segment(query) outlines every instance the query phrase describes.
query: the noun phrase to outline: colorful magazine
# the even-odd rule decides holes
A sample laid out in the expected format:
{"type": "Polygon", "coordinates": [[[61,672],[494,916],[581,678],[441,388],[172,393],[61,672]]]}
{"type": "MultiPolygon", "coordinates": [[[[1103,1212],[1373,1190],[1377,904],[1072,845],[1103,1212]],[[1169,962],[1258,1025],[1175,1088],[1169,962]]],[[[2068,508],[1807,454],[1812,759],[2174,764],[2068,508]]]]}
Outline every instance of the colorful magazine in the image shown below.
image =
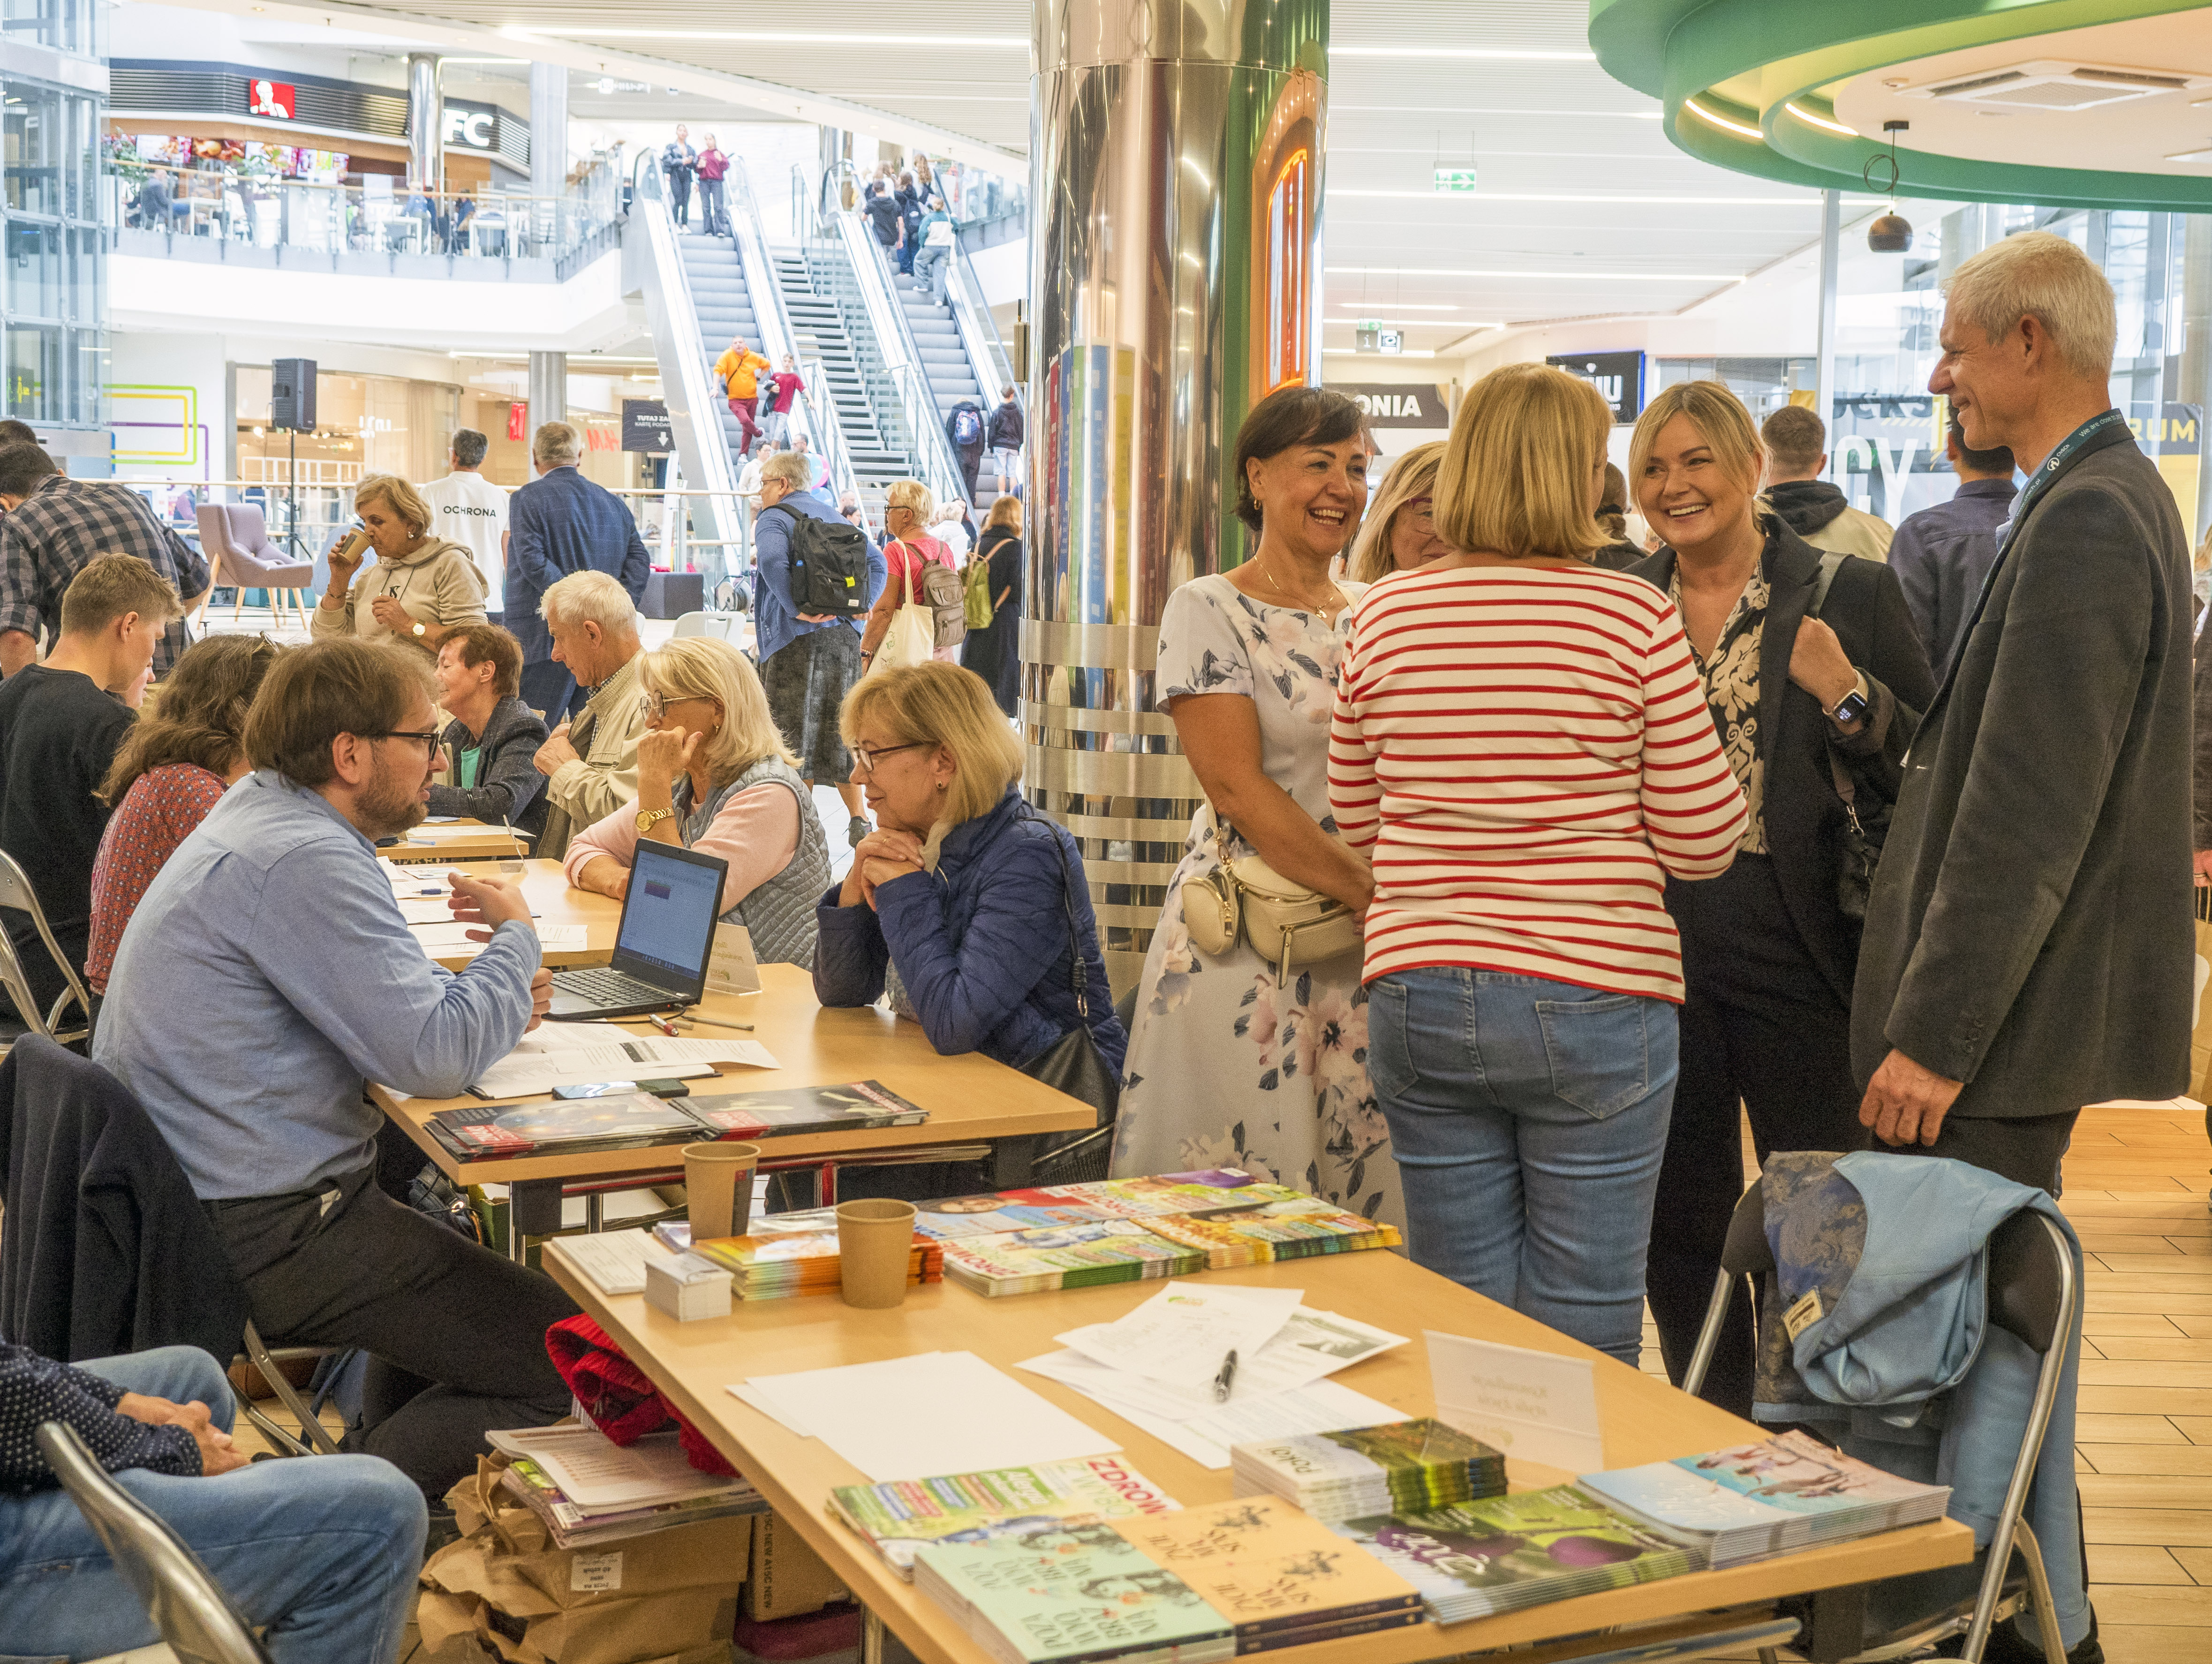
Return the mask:
{"type": "Polygon", "coordinates": [[[927,1119],[928,1112],[872,1080],[844,1084],[663,1099],[638,1092],[577,1100],[550,1099],[437,1111],[426,1122],[433,1136],[460,1161],[510,1157],[549,1150],[576,1151],[691,1143],[724,1138],[745,1139],[917,1124],[927,1119]]]}
{"type": "Polygon", "coordinates": [[[988,1297],[1055,1289],[1186,1275],[1206,1267],[1204,1252],[1164,1240],[1135,1219],[1109,1219],[980,1237],[955,1238],[942,1244],[945,1275],[988,1297]]]}
{"type": "Polygon", "coordinates": [[[1434,1508],[1443,1504],[1502,1495],[1507,1491],[1504,1454],[1434,1418],[1421,1418],[1233,1446],[1231,1463],[1237,1495],[1270,1494],[1287,1497],[1316,1519],[1339,1519],[1434,1508]]]}
{"type": "Polygon", "coordinates": [[[871,1485],[835,1487],[831,1494],[832,1511],[867,1541],[898,1575],[911,1580],[915,1551],[933,1543],[969,1543],[1048,1528],[1060,1519],[1080,1515],[1101,1518],[1166,1513],[1181,1506],[1115,1456],[1101,1457],[871,1485]]]}
{"type": "Polygon", "coordinates": [[[1207,1250],[1209,1269],[1222,1269],[1330,1253],[1399,1246],[1401,1238],[1393,1226],[1341,1211],[1321,1199],[1295,1192],[1288,1199],[1247,1201],[1188,1214],[1159,1216],[1144,1220],[1147,1228],[1170,1240],[1207,1250]]]}
{"type": "Polygon", "coordinates": [[[683,1102],[699,1121],[725,1136],[744,1139],[799,1133],[858,1130],[916,1124],[927,1120],[929,1113],[872,1079],[849,1084],[692,1096],[683,1102]]]}

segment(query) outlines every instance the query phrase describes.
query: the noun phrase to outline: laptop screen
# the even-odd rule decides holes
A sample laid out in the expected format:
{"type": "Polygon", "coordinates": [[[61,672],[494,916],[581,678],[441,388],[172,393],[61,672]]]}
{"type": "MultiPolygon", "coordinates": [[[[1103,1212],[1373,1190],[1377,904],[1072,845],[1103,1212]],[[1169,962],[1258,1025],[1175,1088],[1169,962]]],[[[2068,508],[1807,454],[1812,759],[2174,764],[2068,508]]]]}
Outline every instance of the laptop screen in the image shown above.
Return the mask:
{"type": "Polygon", "coordinates": [[[632,875],[621,922],[614,958],[616,968],[662,984],[690,987],[702,979],[718,916],[726,862],[642,839],[634,851],[632,875]]]}

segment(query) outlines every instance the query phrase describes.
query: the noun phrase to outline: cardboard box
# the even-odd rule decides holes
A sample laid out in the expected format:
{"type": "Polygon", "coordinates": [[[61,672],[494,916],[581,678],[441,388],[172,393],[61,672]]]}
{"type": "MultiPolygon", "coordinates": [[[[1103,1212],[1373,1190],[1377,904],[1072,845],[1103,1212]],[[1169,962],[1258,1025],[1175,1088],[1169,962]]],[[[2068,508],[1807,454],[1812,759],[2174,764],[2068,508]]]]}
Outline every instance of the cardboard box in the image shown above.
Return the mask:
{"type": "Polygon", "coordinates": [[[464,1536],[434,1555],[424,1567],[417,1618],[426,1652],[467,1641],[498,1664],[627,1664],[684,1658],[701,1649],[727,1646],[750,1552],[753,1518],[744,1516],[698,1521],[592,1547],[562,1550],[551,1546],[543,1521],[498,1487],[506,1459],[480,1458],[478,1473],[447,1493],[464,1536]]]}
{"type": "MultiPolygon", "coordinates": [[[[750,1579],[746,1586],[745,1614],[755,1620],[781,1618],[816,1612],[827,1604],[848,1598],[848,1592],[833,1570],[787,1521],[772,1514],[755,1516],[750,1579]]],[[[564,1657],[560,1664],[574,1664],[564,1657]]]]}

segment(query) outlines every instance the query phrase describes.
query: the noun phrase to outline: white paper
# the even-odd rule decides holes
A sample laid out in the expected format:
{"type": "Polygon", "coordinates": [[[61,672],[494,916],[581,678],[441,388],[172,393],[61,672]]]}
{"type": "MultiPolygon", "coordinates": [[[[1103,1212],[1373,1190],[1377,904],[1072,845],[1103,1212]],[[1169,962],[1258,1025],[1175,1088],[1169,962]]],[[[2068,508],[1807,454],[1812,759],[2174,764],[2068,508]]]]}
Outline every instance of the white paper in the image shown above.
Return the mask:
{"type": "Polygon", "coordinates": [[[1435,1332],[1425,1332],[1437,1418],[1492,1445],[1510,1456],[1579,1473],[1601,1470],[1607,1464],[1595,1400],[1592,1361],[1435,1332]]]}
{"type": "Polygon", "coordinates": [[[1255,1357],[1302,1302],[1303,1291],[1198,1284],[1177,1280],[1112,1323],[1090,1325],[1054,1336],[1057,1340],[1098,1363],[1163,1382],[1194,1388],[1210,1384],[1223,1370],[1229,1353],[1237,1353],[1240,1365],[1255,1357]]]}
{"type": "Polygon", "coordinates": [[[1227,1469],[1231,1465],[1231,1446],[1407,1419],[1408,1413],[1328,1380],[1305,1388],[1274,1394],[1249,1403],[1219,1406],[1200,1417],[1182,1421],[1158,1418],[1103,1400],[1097,1401],[1138,1428],[1208,1469],[1227,1469]]]}
{"type": "Polygon", "coordinates": [[[1120,1445],[970,1352],[932,1353],[877,1363],[750,1378],[746,1384],[766,1400],[778,1420],[798,1420],[872,1482],[1024,1466],[1109,1454],[1120,1445]]]}
{"type": "Polygon", "coordinates": [[[728,1383],[726,1390],[743,1402],[784,1426],[787,1430],[801,1437],[813,1437],[812,1430],[807,1426],[792,1419],[785,1411],[747,1383],[728,1383]]]}
{"type": "MultiPolygon", "coordinates": [[[[489,932],[492,927],[480,922],[453,920],[448,913],[444,921],[413,925],[413,932],[427,949],[480,949],[489,944],[471,939],[468,932],[489,932]]],[[[550,926],[539,922],[534,927],[543,947],[580,949],[588,945],[588,927],[573,925],[550,926]]]]}
{"type": "MultiPolygon", "coordinates": [[[[1354,1363],[1406,1344],[1406,1338],[1328,1313],[1301,1309],[1249,1361],[1241,1360],[1227,1404],[1240,1406],[1265,1397],[1304,1388],[1354,1363]]],[[[1111,1369],[1072,1349],[1028,1361],[1019,1366],[1075,1388],[1118,1410],[1124,1408],[1171,1420],[1188,1420],[1224,1407],[1214,1397],[1212,1381],[1193,1387],[1146,1379],[1132,1372],[1111,1369]]]]}
{"type": "Polygon", "coordinates": [[[707,993],[737,994],[759,992],[763,987],[748,929],[744,926],[725,922],[716,926],[705,982],[707,993]]]}
{"type": "MultiPolygon", "coordinates": [[[[771,1054],[757,1042],[736,1036],[726,1039],[674,1039],[618,1031],[620,1042],[526,1050],[530,1035],[504,1059],[487,1068],[473,1084],[477,1090],[491,1097],[524,1096],[548,1091],[558,1085],[618,1079],[702,1078],[718,1073],[717,1064],[728,1063],[771,1069],[780,1066],[771,1054]]],[[[546,1024],[539,1033],[567,1025],[546,1024]]]]}
{"type": "Polygon", "coordinates": [[[571,1503],[588,1510],[641,1506],[741,1486],[744,1482],[693,1469],[675,1437],[653,1435],[626,1448],[617,1446],[594,1426],[498,1430],[486,1436],[495,1448],[534,1461],[571,1503]]]}
{"type": "Polygon", "coordinates": [[[586,1234],[557,1239],[562,1254],[604,1292],[613,1295],[641,1293],[645,1286],[645,1266],[647,1260],[668,1257],[647,1230],[632,1230],[586,1234]]]}

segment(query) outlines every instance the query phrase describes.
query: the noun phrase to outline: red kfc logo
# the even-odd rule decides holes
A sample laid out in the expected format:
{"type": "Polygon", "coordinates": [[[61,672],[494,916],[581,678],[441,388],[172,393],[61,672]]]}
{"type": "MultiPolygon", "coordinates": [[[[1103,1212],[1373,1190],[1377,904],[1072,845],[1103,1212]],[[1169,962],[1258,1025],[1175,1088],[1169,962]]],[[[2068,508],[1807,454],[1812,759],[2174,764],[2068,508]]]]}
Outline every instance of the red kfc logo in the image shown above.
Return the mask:
{"type": "Polygon", "coordinates": [[[294,118],[295,91],[294,85],[263,79],[252,81],[249,114],[273,117],[289,121],[294,118]]]}

